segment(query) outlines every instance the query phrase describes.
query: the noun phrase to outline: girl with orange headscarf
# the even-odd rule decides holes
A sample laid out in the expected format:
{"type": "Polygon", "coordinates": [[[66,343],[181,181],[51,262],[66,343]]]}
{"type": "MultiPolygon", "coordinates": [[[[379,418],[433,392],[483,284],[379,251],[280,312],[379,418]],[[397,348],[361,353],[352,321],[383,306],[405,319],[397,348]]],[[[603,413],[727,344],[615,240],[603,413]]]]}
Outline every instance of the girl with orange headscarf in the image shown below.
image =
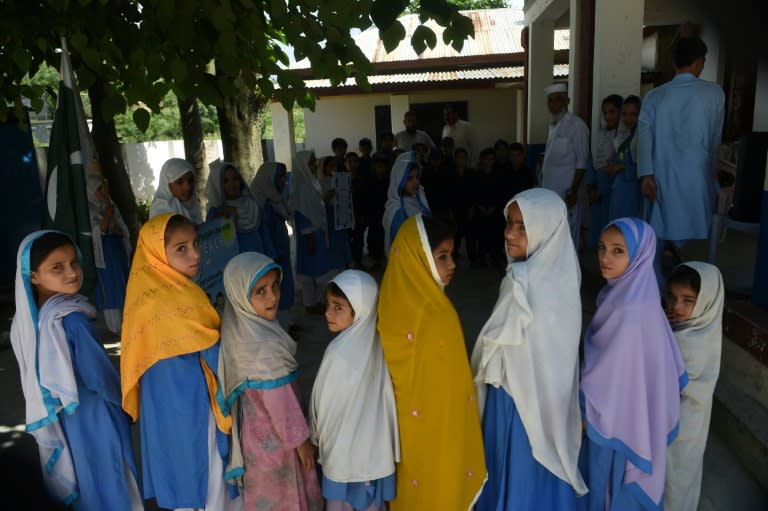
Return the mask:
{"type": "Polygon", "coordinates": [[[233,504],[225,492],[223,460],[228,453],[226,433],[231,429],[231,419],[223,417],[220,406],[223,400],[215,372],[218,366],[220,319],[202,289],[191,280],[198,272],[200,258],[195,225],[181,215],[163,214],[153,218],[142,227],[129,279],[123,319],[121,369],[123,409],[136,421],[141,419],[141,455],[145,498],[155,498],[159,507],[172,509],[195,508],[210,510],[230,509],[233,504]]]}
{"type": "Polygon", "coordinates": [[[401,460],[397,468],[397,496],[390,504],[391,511],[434,510],[447,511],[466,511],[472,508],[487,478],[476,392],[474,387],[459,317],[444,290],[454,273],[453,251],[454,233],[440,222],[416,215],[403,222],[392,245],[388,265],[383,278],[378,309],[378,326],[384,354],[394,387],[401,444],[401,460]]]}

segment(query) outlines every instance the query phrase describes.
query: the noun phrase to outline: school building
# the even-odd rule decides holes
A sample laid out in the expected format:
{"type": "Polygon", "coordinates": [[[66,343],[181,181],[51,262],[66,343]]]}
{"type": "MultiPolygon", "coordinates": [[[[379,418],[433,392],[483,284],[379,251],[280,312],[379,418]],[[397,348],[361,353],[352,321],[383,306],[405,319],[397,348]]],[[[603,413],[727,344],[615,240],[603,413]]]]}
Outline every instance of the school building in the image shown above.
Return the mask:
{"type": "MultiPolygon", "coordinates": [[[[480,148],[490,145],[498,138],[526,143],[531,154],[542,153],[547,137],[549,119],[544,88],[554,82],[568,82],[571,111],[585,120],[593,133],[599,128],[601,99],[612,93],[640,95],[673,78],[672,47],[680,32],[700,35],[709,48],[701,78],[721,84],[727,99],[720,169],[735,174],[735,186],[724,187],[709,246],[700,255],[720,265],[732,298],[727,304],[723,362],[712,425],[763,488],[768,490],[768,349],[768,179],[765,171],[768,146],[768,58],[755,54],[765,47],[759,39],[762,2],[693,0],[525,0],[524,8],[465,11],[475,25],[475,35],[459,52],[441,42],[442,28],[433,22],[426,23],[437,35],[438,46],[416,55],[409,38],[419,23],[416,14],[401,17],[407,38],[393,51],[387,54],[375,28],[356,35],[357,44],[373,64],[369,91],[357,86],[353,77],[334,87],[325,77],[314,75],[306,62],[294,64],[317,97],[316,111],[305,110],[305,146],[322,155],[331,152],[331,139],[345,137],[353,151],[360,137],[367,136],[376,142],[378,133],[403,130],[403,113],[415,109],[419,126],[438,142],[443,125],[442,106],[448,102],[457,103],[462,118],[474,124],[480,148]]],[[[278,161],[290,161],[295,150],[291,115],[277,102],[272,103],[275,152],[278,161]]]]}

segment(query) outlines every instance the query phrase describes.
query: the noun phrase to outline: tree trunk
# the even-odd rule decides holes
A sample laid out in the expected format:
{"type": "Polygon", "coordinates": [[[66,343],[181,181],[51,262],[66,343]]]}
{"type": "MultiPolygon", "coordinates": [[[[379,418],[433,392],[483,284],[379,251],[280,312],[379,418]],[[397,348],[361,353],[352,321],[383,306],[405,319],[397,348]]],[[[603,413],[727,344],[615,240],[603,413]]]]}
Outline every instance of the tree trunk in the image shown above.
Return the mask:
{"type": "Polygon", "coordinates": [[[238,95],[224,98],[224,106],[217,109],[224,155],[224,160],[234,163],[239,168],[245,180],[249,183],[259,166],[263,161],[261,139],[264,111],[268,99],[256,90],[250,90],[240,78],[236,83],[239,91],[238,95]]]}
{"type": "Polygon", "coordinates": [[[102,102],[105,96],[103,81],[97,80],[88,90],[89,97],[92,105],[92,135],[103,173],[109,184],[110,195],[118,208],[131,233],[131,239],[135,241],[140,227],[136,200],[124,160],[114,121],[113,119],[105,120],[103,116],[102,102]]]}
{"type": "Polygon", "coordinates": [[[201,120],[196,98],[192,97],[185,99],[178,98],[178,104],[180,115],[181,128],[184,141],[185,155],[185,159],[192,164],[195,170],[197,194],[204,208],[204,193],[209,171],[206,161],[206,154],[201,120]]]}

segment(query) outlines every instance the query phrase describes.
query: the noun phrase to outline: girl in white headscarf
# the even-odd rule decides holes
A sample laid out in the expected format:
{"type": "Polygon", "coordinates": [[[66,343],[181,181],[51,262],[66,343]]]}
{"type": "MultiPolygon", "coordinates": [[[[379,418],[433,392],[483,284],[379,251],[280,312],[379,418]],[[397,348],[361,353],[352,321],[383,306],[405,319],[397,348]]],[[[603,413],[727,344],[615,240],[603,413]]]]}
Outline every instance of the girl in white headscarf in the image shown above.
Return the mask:
{"type": "Polygon", "coordinates": [[[97,271],[98,283],[95,293],[96,308],[103,312],[107,328],[112,332],[119,333],[121,328],[123,307],[125,299],[127,281],[130,268],[130,258],[132,250],[129,231],[118,209],[109,194],[107,181],[100,173],[89,172],[87,176],[87,187],[94,253],[94,260],[97,271]]]}
{"type": "Polygon", "coordinates": [[[283,328],[289,328],[292,323],[289,313],[294,301],[295,296],[293,269],[291,258],[291,243],[286,221],[293,220],[293,212],[284,197],[287,173],[285,164],[277,162],[268,162],[260,166],[250,185],[251,190],[261,209],[262,217],[262,224],[266,230],[274,248],[274,254],[269,254],[282,269],[281,292],[278,314],[278,318],[283,328]]]}
{"type": "Polygon", "coordinates": [[[327,500],[326,511],[384,510],[385,502],[395,498],[395,465],[400,456],[397,417],[393,387],[386,365],[377,329],[377,284],[369,274],[355,270],[347,270],[335,277],[328,286],[326,318],[329,330],[338,334],[326,350],[315,381],[310,406],[310,426],[313,441],[319,448],[319,461],[323,469],[323,495],[327,500]]]}
{"type": "Polygon", "coordinates": [[[261,208],[253,193],[243,178],[241,173],[232,163],[216,160],[209,165],[210,172],[206,185],[205,194],[208,204],[207,221],[217,217],[223,217],[231,219],[235,224],[240,253],[252,251],[263,253],[271,257],[275,257],[275,251],[269,238],[267,229],[262,220],[261,208]]]}
{"type": "Polygon", "coordinates": [[[19,367],[26,411],[26,430],[36,439],[46,489],[52,497],[77,510],[113,509],[123,511],[143,510],[143,502],[139,493],[128,418],[121,409],[120,378],[96,335],[94,324],[96,311],[79,292],[82,281],[81,257],[78,249],[66,234],[56,231],[38,231],[27,236],[19,245],[15,286],[16,311],[11,328],[11,341],[19,367]]]}
{"type": "Polygon", "coordinates": [[[166,213],[177,213],[185,216],[197,224],[202,223],[202,214],[197,196],[193,166],[185,160],[178,158],[171,158],[163,164],[159,178],[159,184],[150,208],[150,218],[166,213]]]}
{"type": "Polygon", "coordinates": [[[390,246],[403,222],[409,217],[419,214],[431,216],[430,210],[424,190],[420,183],[421,169],[416,160],[416,154],[413,150],[400,155],[395,162],[390,175],[388,195],[382,223],[385,233],[385,253],[388,257],[390,246]]]}
{"type": "Polygon", "coordinates": [[[295,157],[291,180],[293,206],[295,210],[294,221],[294,229],[296,244],[296,265],[297,281],[301,288],[303,301],[307,312],[321,315],[324,311],[322,303],[325,286],[332,276],[330,264],[327,216],[320,183],[317,178],[317,161],[313,151],[299,151],[295,157]]]}
{"type": "Polygon", "coordinates": [[[246,252],[235,257],[226,266],[223,277],[227,300],[222,320],[219,372],[224,390],[225,410],[233,416],[231,455],[225,476],[243,487],[245,511],[272,509],[276,511],[321,511],[323,504],[314,464],[315,449],[309,440],[310,433],[299,403],[298,365],[295,359],[296,344],[276,320],[280,291],[281,269],[269,258],[256,252],[246,252]]]}
{"type": "Polygon", "coordinates": [[[680,424],[678,438],[668,447],[666,479],[664,498],[664,509],[670,511],[685,511],[698,509],[702,478],[703,457],[709,431],[714,390],[719,375],[722,346],[722,320],[724,296],[724,287],[720,272],[715,266],[701,262],[688,262],[676,267],[667,281],[666,312],[684,360],[689,380],[683,391],[680,406],[680,424]]]}
{"type": "Polygon", "coordinates": [[[588,492],[577,466],[581,442],[581,416],[578,400],[578,354],[581,329],[580,268],[570,234],[566,206],[555,192],[538,187],[518,194],[504,208],[507,224],[505,235],[508,260],[507,272],[501,286],[499,298],[489,319],[481,331],[472,354],[472,363],[483,421],[483,433],[489,477],[477,506],[479,511],[513,508],[532,511],[541,509],[576,510],[576,497],[588,492]]]}

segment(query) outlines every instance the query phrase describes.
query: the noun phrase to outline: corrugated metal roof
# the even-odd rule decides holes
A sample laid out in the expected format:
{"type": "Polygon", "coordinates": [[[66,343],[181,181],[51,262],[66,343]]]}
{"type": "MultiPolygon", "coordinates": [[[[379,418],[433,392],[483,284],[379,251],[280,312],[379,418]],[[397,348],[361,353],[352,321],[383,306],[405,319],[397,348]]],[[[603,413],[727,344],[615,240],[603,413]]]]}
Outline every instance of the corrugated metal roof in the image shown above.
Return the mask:
{"type": "MultiPolygon", "coordinates": [[[[473,20],[475,36],[466,40],[461,52],[457,52],[449,45],[444,44],[442,38],[443,28],[431,19],[425,24],[437,35],[437,43],[434,49],[427,48],[421,55],[417,55],[410,42],[411,36],[420,24],[418,15],[414,13],[398,18],[405,28],[406,36],[396,49],[387,54],[382,41],[378,38],[378,29],[372,28],[360,33],[354,38],[357,45],[372,63],[413,61],[446,58],[458,58],[490,55],[522,53],[521,34],[524,24],[524,10],[512,8],[469,10],[461,12],[473,20]]],[[[554,30],[554,50],[565,50],[569,49],[569,30],[554,30]]],[[[291,69],[305,69],[310,67],[308,59],[292,64],[291,69]]]]}
{"type": "MultiPolygon", "coordinates": [[[[510,67],[503,67],[447,71],[425,72],[379,75],[368,76],[369,82],[373,85],[410,83],[463,81],[468,80],[497,81],[502,82],[523,79],[524,70],[523,66],[512,66],[510,67]]],[[[330,80],[324,79],[305,80],[306,85],[309,89],[332,88],[330,80]]],[[[557,78],[567,77],[568,73],[568,64],[558,64],[553,66],[553,76],[557,78]]],[[[334,88],[356,87],[355,79],[350,77],[343,83],[334,88]]]]}

